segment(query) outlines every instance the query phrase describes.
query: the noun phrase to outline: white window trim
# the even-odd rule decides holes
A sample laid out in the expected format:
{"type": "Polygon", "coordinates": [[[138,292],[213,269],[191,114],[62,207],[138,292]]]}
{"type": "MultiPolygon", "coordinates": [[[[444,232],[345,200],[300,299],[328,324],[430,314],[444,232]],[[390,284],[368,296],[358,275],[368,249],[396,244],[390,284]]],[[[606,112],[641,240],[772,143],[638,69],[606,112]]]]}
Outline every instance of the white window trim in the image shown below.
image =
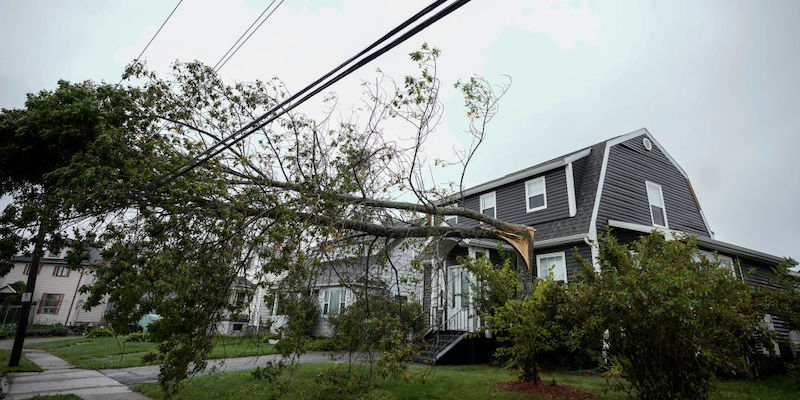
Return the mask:
{"type": "Polygon", "coordinates": [[[568,282],[568,276],[566,264],[566,259],[565,252],[552,252],[554,253],[541,254],[536,256],[536,266],[537,270],[536,271],[538,279],[543,277],[538,276],[540,271],[541,259],[551,257],[561,256],[564,262],[564,282],[568,282]]]}
{"type": "Polygon", "coordinates": [[[484,201],[484,198],[488,198],[490,197],[494,199],[494,213],[493,218],[497,218],[497,210],[498,212],[497,205],[496,192],[494,191],[482,195],[480,196],[479,201],[480,213],[484,215],[484,209],[483,205],[484,201]]]}
{"type": "Polygon", "coordinates": [[[666,204],[663,197],[663,189],[661,185],[649,181],[645,181],[646,185],[646,193],[648,201],[648,207],[651,217],[651,222],[652,226],[665,228],[669,229],[668,218],[667,220],[666,204]],[[650,201],[650,195],[647,189],[651,187],[658,189],[662,206],[664,221],[664,225],[659,225],[654,222],[654,218],[652,210],[652,205],[653,205],[650,201]]]}
{"type": "Polygon", "coordinates": [[[532,212],[548,208],[547,207],[547,203],[546,184],[545,175],[537,178],[529,180],[525,182],[525,192],[526,212],[532,212]],[[529,208],[530,203],[529,200],[530,196],[528,187],[529,183],[535,182],[536,181],[542,181],[543,192],[544,198],[544,205],[539,207],[529,208]]]}

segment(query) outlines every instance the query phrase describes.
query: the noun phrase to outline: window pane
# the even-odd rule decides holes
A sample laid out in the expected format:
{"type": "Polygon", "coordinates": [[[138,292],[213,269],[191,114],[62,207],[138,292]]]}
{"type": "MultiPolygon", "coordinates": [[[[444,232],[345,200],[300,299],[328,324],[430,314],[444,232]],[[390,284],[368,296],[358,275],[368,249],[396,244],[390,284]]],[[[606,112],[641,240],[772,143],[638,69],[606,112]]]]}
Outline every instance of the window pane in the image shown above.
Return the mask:
{"type": "Polygon", "coordinates": [[[648,199],[650,204],[658,206],[663,208],[663,205],[661,189],[659,186],[647,184],[648,199]]]}
{"type": "Polygon", "coordinates": [[[653,224],[661,226],[665,226],[665,220],[663,212],[663,209],[655,205],[651,205],[651,211],[653,219],[653,224]]]}
{"type": "Polygon", "coordinates": [[[528,209],[532,209],[544,206],[544,200],[545,198],[543,194],[539,194],[541,195],[537,195],[529,197],[529,204],[528,209]]]}
{"type": "Polygon", "coordinates": [[[489,208],[494,208],[495,206],[495,193],[490,193],[480,197],[481,205],[481,209],[483,210],[489,208]]]}
{"type": "Polygon", "coordinates": [[[482,212],[482,214],[493,217],[494,219],[495,215],[495,208],[493,207],[485,209],[482,212]]]}
{"type": "Polygon", "coordinates": [[[329,312],[331,314],[336,314],[339,312],[341,295],[341,291],[337,289],[329,291],[330,295],[329,312]]]}
{"type": "Polygon", "coordinates": [[[559,280],[566,281],[566,267],[564,257],[560,256],[544,257],[539,259],[539,264],[538,268],[539,272],[539,277],[543,278],[549,275],[552,270],[554,280],[559,280]]]}
{"type": "Polygon", "coordinates": [[[531,181],[527,183],[528,196],[533,196],[537,195],[544,194],[544,179],[536,179],[538,180],[531,181]]]}

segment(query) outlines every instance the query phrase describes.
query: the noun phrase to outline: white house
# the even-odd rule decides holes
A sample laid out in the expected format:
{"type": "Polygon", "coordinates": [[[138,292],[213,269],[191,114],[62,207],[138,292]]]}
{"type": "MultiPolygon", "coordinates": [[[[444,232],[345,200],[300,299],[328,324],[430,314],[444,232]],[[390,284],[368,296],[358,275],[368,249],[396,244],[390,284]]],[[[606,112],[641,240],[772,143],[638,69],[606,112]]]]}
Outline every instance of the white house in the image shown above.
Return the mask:
{"type": "MultiPolygon", "coordinates": [[[[65,259],[68,249],[63,249],[60,254],[47,254],[41,259],[35,289],[33,293],[31,313],[29,322],[33,324],[51,325],[60,324],[67,326],[82,325],[95,325],[101,323],[107,306],[107,300],[87,311],[83,309],[89,295],[79,293],[79,289],[94,282],[94,269],[98,267],[101,259],[98,249],[91,248],[88,261],[83,262],[84,268],[77,270],[68,269],[65,259]]],[[[30,267],[31,257],[18,256],[11,259],[14,266],[8,274],[0,278],[0,286],[12,290],[12,284],[19,281],[27,282],[30,267]]]]}

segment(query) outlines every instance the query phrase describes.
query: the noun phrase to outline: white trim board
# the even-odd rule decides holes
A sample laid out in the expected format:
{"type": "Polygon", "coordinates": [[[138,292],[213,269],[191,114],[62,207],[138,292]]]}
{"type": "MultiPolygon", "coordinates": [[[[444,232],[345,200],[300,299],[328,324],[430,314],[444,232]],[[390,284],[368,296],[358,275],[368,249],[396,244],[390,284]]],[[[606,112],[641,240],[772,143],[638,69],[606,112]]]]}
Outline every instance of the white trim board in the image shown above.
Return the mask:
{"type": "Polygon", "coordinates": [[[574,217],[577,213],[576,200],[574,180],[573,171],[573,166],[572,162],[567,164],[565,171],[568,197],[569,215],[570,217],[574,217]]]}

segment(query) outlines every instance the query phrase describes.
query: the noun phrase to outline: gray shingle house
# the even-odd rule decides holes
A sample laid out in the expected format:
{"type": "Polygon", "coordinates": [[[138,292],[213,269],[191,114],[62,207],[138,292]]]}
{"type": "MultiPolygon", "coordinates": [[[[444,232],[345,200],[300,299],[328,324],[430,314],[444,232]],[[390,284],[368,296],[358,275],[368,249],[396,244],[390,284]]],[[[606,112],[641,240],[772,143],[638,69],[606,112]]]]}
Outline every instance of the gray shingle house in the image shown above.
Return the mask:
{"type": "MultiPolygon", "coordinates": [[[[464,206],[512,223],[525,224],[535,227],[535,260],[531,260],[534,277],[544,275],[552,266],[555,279],[570,280],[580,267],[571,254],[576,247],[581,257],[595,261],[598,253],[595,243],[599,233],[610,227],[614,235],[624,244],[656,229],[666,234],[687,233],[697,237],[701,250],[710,257],[717,257],[722,266],[729,268],[740,278],[751,284],[769,284],[772,268],[784,258],[716,240],[692,187],[688,175],[646,129],[640,129],[476,186],[465,191],[464,206]]],[[[458,265],[457,256],[497,258],[497,243],[483,240],[451,240],[450,247],[442,253],[443,263],[431,280],[431,326],[448,334],[431,356],[439,359],[461,339],[451,332],[465,332],[481,329],[468,296],[461,296],[469,291],[469,274],[458,265]]],[[[785,338],[789,337],[788,329],[780,319],[767,317],[766,321],[785,338]]],[[[476,221],[467,218],[445,217],[447,223],[467,226],[476,225],[476,221]]]]}

